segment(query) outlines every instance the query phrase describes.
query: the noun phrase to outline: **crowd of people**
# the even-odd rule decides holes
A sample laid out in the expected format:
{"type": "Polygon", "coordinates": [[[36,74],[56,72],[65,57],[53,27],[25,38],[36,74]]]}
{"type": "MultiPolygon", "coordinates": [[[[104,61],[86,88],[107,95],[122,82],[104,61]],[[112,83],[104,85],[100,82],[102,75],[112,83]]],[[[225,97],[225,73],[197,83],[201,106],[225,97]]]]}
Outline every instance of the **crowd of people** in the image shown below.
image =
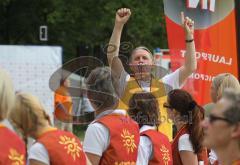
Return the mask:
{"type": "MultiPolygon", "coordinates": [[[[229,73],[218,74],[213,80],[211,89],[209,89],[213,104],[206,110],[194,100],[190,93],[181,88],[186,80],[197,68],[197,63],[195,55],[194,32],[194,22],[189,18],[181,14],[182,24],[185,34],[186,49],[185,62],[179,69],[159,79],[155,78],[151,74],[154,64],[152,53],[144,46],[135,48],[131,53],[129,63],[132,73],[127,74],[119,57],[119,50],[122,30],[131,15],[130,9],[122,8],[116,12],[115,24],[109,44],[107,56],[110,67],[97,67],[86,77],[87,96],[96,114],[95,119],[88,126],[83,143],[71,132],[71,128],[62,130],[55,127],[38,98],[30,94],[21,92],[14,93],[12,82],[5,70],[0,69],[0,149],[0,164],[8,165],[13,164],[22,165],[26,164],[33,165],[72,165],[76,164],[111,165],[136,165],[206,165],[210,164],[219,165],[240,165],[240,84],[236,77],[229,73]],[[34,138],[34,143],[28,148],[28,138],[34,138]]],[[[66,109],[60,102],[69,98],[59,96],[54,108],[66,109]]],[[[64,112],[72,111],[72,105],[69,109],[64,112]]],[[[61,84],[67,83],[62,80],[61,84]]],[[[63,114],[58,113],[63,118],[63,114]]],[[[65,126],[69,127],[69,123],[65,126]]]]}

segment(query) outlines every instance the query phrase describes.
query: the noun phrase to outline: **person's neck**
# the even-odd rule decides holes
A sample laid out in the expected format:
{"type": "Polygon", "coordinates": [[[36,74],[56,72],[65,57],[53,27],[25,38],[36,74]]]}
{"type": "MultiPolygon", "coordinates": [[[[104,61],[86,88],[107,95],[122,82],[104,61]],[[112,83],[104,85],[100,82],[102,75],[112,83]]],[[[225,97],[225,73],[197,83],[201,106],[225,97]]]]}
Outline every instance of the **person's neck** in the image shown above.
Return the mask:
{"type": "Polygon", "coordinates": [[[37,129],[37,130],[33,136],[34,139],[36,139],[46,132],[50,130],[56,129],[48,124],[44,124],[43,126],[39,126],[37,129]]]}
{"type": "Polygon", "coordinates": [[[235,142],[231,143],[227,146],[226,146],[219,148],[214,149],[214,150],[216,153],[220,163],[224,165],[232,165],[234,161],[239,160],[240,160],[240,151],[238,142],[235,142]]]}
{"type": "Polygon", "coordinates": [[[137,73],[135,75],[134,73],[134,78],[138,81],[150,82],[152,77],[151,78],[151,74],[137,73]]]}
{"type": "Polygon", "coordinates": [[[107,108],[105,109],[100,109],[96,111],[96,115],[98,115],[104,112],[109,110],[113,110],[115,108],[107,108]]]}

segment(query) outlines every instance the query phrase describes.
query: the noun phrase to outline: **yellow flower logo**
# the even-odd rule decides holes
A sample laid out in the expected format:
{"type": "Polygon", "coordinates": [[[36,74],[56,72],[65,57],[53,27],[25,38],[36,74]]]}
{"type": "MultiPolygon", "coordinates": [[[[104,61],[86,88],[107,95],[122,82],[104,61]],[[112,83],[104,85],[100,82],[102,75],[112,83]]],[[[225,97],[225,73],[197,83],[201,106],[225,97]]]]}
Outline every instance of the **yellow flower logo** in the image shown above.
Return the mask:
{"type": "Polygon", "coordinates": [[[160,149],[161,153],[162,151],[163,162],[164,160],[164,165],[168,165],[169,160],[170,161],[169,151],[163,144],[160,149]]]}
{"type": "Polygon", "coordinates": [[[134,152],[134,149],[137,148],[134,140],[134,135],[131,135],[127,129],[123,129],[121,136],[123,138],[124,148],[125,146],[129,155],[129,152],[134,152]]]}
{"type": "Polygon", "coordinates": [[[8,158],[13,162],[12,165],[24,165],[24,155],[19,153],[14,149],[11,148],[10,150],[10,154],[9,154],[8,158]]]}
{"type": "Polygon", "coordinates": [[[64,148],[65,149],[67,150],[67,154],[70,154],[73,158],[75,162],[76,156],[79,157],[80,157],[80,151],[82,151],[82,150],[79,146],[77,142],[76,143],[75,138],[71,138],[66,136],[60,136],[60,140],[59,143],[63,145],[65,145],[64,148]]]}

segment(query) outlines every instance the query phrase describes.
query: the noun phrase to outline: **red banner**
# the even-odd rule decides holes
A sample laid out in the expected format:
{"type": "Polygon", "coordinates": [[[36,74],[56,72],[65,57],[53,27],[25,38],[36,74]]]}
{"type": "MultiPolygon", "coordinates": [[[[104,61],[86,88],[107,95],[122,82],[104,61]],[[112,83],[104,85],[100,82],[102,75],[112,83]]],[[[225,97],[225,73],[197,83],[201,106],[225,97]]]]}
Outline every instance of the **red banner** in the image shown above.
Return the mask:
{"type": "Polygon", "coordinates": [[[234,0],[183,0],[164,0],[164,5],[166,20],[169,49],[170,49],[172,69],[174,70],[181,66],[184,62],[185,44],[184,32],[181,25],[180,12],[182,11],[189,17],[195,21],[195,33],[194,35],[196,47],[196,55],[198,62],[198,68],[196,72],[190,76],[185,85],[184,89],[188,90],[201,105],[211,102],[210,95],[210,88],[213,77],[220,73],[231,73],[237,77],[238,77],[237,49],[236,36],[237,38],[236,27],[235,5],[234,0]]]}

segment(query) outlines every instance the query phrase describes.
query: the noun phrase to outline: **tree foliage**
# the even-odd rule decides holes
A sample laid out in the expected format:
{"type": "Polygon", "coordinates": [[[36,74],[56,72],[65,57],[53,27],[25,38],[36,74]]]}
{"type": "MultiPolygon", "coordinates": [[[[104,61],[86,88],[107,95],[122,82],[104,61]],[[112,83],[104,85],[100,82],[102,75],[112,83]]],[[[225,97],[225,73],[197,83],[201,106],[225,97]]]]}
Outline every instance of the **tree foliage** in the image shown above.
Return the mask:
{"type": "Polygon", "coordinates": [[[80,0],[0,0],[0,16],[1,20],[0,27],[0,40],[1,44],[13,44],[42,45],[60,45],[63,47],[65,60],[76,57],[76,47],[89,49],[88,54],[93,55],[96,47],[104,47],[109,41],[114,23],[115,13],[119,7],[127,7],[131,9],[132,15],[124,30],[122,37],[122,41],[129,41],[135,46],[144,45],[152,49],[156,47],[167,48],[165,24],[162,0],[120,0],[116,1],[104,0],[88,0],[86,1],[80,0]],[[39,26],[47,24],[49,40],[47,42],[39,41],[39,26]]]}

